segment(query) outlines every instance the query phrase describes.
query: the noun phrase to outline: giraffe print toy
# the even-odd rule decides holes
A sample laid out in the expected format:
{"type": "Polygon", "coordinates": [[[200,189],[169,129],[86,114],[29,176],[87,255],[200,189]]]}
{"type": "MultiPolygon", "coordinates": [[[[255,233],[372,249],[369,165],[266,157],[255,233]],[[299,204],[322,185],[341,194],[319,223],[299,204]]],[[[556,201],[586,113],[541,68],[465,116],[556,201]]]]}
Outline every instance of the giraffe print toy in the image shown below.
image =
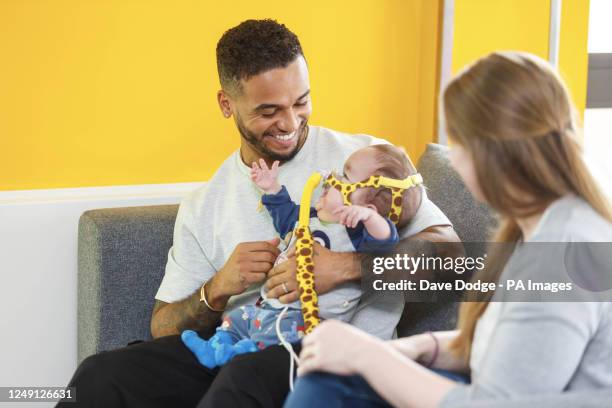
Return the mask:
{"type": "Polygon", "coordinates": [[[321,181],[322,177],[320,173],[316,172],[311,175],[307,181],[302,195],[298,223],[294,233],[296,237],[296,270],[298,284],[299,288],[301,308],[304,322],[304,328],[305,334],[309,334],[320,322],[319,314],[318,297],[314,285],[314,243],[309,226],[310,220],[310,205],[313,191],[321,181]]]}
{"type": "MultiPolygon", "coordinates": [[[[301,201],[298,223],[295,229],[296,245],[297,280],[299,289],[299,296],[304,323],[305,334],[309,334],[320,322],[318,300],[314,285],[314,242],[310,229],[310,207],[313,191],[321,181],[323,177],[320,172],[315,172],[309,177],[304,188],[301,201]]],[[[383,187],[390,189],[392,193],[391,209],[388,218],[395,224],[399,223],[402,207],[402,193],[407,189],[423,183],[422,176],[418,173],[401,180],[388,178],[380,175],[375,175],[362,182],[354,183],[347,183],[340,180],[332,173],[324,179],[324,185],[335,188],[342,194],[345,205],[351,205],[350,195],[359,188],[370,187],[378,188],[383,187]]]]}

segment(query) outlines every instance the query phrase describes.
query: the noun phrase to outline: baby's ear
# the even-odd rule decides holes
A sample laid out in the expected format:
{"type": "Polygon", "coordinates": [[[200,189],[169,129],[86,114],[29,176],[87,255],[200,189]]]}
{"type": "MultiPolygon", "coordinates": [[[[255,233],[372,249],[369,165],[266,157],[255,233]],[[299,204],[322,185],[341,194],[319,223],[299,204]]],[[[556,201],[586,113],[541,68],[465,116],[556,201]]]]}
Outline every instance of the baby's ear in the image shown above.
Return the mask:
{"type": "Polygon", "coordinates": [[[376,212],[378,212],[378,210],[376,206],[370,203],[371,204],[367,204],[366,207],[375,211],[376,212]]]}

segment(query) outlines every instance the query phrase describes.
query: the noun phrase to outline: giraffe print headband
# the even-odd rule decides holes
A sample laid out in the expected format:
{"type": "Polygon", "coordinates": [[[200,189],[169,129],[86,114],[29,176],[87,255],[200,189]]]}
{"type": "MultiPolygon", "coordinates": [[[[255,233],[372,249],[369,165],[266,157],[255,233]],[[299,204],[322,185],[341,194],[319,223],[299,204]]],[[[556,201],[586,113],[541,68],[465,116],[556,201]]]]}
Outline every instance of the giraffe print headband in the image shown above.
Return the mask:
{"type": "MultiPolygon", "coordinates": [[[[294,231],[296,238],[296,277],[299,289],[301,308],[306,334],[310,333],[320,323],[318,297],[314,284],[314,241],[309,227],[310,219],[310,208],[313,191],[323,179],[323,175],[319,172],[314,172],[307,181],[302,194],[298,223],[294,231]]],[[[344,183],[332,174],[324,179],[324,186],[333,186],[343,194],[345,204],[350,205],[350,194],[358,188],[369,187],[385,187],[391,189],[393,196],[392,207],[389,219],[393,222],[398,222],[401,213],[402,191],[422,183],[422,178],[419,173],[402,180],[393,179],[381,176],[372,176],[361,183],[344,183]]]]}
{"type": "Polygon", "coordinates": [[[350,196],[355,191],[360,188],[371,187],[377,188],[384,187],[390,190],[392,194],[391,209],[388,218],[395,224],[399,223],[403,202],[402,195],[405,190],[423,183],[423,178],[419,173],[409,176],[402,180],[390,178],[378,175],[373,175],[363,181],[355,183],[350,183],[342,181],[332,172],[325,178],[323,186],[326,188],[334,187],[342,194],[343,200],[345,205],[351,205],[350,196]]]}

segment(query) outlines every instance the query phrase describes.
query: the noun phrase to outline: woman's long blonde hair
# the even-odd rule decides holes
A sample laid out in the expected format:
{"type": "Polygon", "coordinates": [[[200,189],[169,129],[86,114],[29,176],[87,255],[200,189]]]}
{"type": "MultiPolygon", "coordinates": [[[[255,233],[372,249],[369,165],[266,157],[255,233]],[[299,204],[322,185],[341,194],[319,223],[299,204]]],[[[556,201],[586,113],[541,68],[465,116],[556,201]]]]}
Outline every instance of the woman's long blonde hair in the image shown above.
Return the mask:
{"type": "MultiPolygon", "coordinates": [[[[500,216],[500,224],[491,241],[498,242],[515,243],[522,238],[516,219],[540,213],[553,201],[567,194],[574,194],[581,197],[606,219],[612,221],[612,213],[609,204],[585,165],[580,145],[579,123],[567,90],[562,80],[546,61],[527,53],[511,52],[495,52],[477,61],[453,79],[444,91],[443,106],[447,129],[451,141],[467,149],[473,159],[477,181],[485,200],[500,216]]],[[[491,295],[482,302],[465,302],[461,305],[458,324],[460,334],[451,345],[451,349],[464,358],[469,358],[476,323],[487,307],[491,295]]],[[[484,270],[474,278],[496,282],[512,251],[491,250],[484,270]]]]}

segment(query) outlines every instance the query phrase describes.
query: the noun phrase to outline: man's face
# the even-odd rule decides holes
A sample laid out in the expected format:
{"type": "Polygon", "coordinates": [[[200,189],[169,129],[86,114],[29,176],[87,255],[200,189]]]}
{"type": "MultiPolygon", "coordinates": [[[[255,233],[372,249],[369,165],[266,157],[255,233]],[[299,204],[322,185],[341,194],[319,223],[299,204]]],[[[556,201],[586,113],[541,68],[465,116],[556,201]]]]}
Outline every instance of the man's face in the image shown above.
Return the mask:
{"type": "Polygon", "coordinates": [[[243,140],[243,146],[251,150],[257,155],[265,159],[285,161],[292,159],[298,151],[306,135],[307,123],[311,113],[310,87],[307,67],[303,57],[299,57],[285,68],[278,68],[260,74],[241,82],[242,86],[242,92],[234,98],[230,98],[235,121],[243,140]]]}

